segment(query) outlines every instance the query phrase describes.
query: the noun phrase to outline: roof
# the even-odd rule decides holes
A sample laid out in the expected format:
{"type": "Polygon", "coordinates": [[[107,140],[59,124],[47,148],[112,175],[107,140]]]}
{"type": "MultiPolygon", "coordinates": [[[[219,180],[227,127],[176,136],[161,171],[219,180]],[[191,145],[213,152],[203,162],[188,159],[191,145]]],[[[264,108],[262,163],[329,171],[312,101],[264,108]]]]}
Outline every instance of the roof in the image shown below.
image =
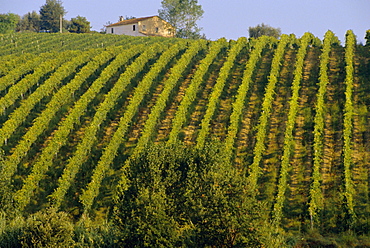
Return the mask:
{"type": "MultiPolygon", "coordinates": [[[[140,21],[141,21],[155,17],[157,16],[150,16],[148,17],[135,18],[133,19],[125,20],[112,24],[105,26],[108,27],[117,26],[121,25],[125,25],[137,23],[140,21]]],[[[158,15],[157,17],[159,18],[158,15]]]]}

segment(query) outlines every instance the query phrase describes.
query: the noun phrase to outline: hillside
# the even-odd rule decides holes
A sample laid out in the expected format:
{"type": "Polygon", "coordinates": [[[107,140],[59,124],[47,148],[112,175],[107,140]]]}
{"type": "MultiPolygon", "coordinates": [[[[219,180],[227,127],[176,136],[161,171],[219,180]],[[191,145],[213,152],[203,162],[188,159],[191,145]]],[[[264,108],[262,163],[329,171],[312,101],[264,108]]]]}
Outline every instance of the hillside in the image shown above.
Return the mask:
{"type": "Polygon", "coordinates": [[[369,180],[370,176],[370,123],[368,107],[370,103],[370,46],[357,45],[354,34],[348,30],[346,44],[340,44],[338,38],[328,30],[323,41],[308,33],[300,38],[284,35],[278,40],[266,36],[253,41],[242,37],[236,41],[219,40],[215,41],[133,37],[95,34],[17,34],[0,36],[0,142],[3,155],[0,170],[1,205],[5,208],[17,209],[27,216],[50,206],[69,213],[77,220],[86,215],[98,221],[109,215],[118,185],[134,183],[127,179],[128,168],[154,144],[171,146],[180,143],[202,150],[211,142],[217,142],[223,153],[220,163],[230,164],[239,171],[246,171],[243,175],[253,198],[266,204],[265,218],[288,232],[299,232],[317,227],[323,233],[336,233],[349,229],[362,234],[368,232],[370,220],[369,180]]]}

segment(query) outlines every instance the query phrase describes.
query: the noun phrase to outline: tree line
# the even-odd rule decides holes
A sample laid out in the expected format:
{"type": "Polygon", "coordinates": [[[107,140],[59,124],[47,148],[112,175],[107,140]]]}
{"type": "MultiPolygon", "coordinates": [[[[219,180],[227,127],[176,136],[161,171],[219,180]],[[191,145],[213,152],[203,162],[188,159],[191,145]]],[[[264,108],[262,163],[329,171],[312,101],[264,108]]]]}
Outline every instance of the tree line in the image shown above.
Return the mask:
{"type": "MultiPolygon", "coordinates": [[[[90,23],[85,17],[78,16],[65,21],[64,17],[67,12],[63,6],[62,0],[46,0],[45,4],[41,6],[39,12],[33,11],[22,16],[12,13],[0,14],[0,34],[16,32],[49,32],[53,33],[60,32],[85,33],[89,33],[91,28],[90,23]]],[[[201,5],[195,0],[164,0],[160,3],[162,8],[158,10],[158,15],[176,28],[176,36],[179,38],[202,39],[206,38],[205,33],[201,34],[202,28],[197,25],[197,21],[201,19],[204,13],[201,5]]],[[[281,34],[280,28],[274,28],[263,23],[254,27],[249,27],[248,31],[251,38],[257,38],[263,35],[279,38],[281,34]]]]}
{"type": "Polygon", "coordinates": [[[4,34],[8,33],[17,32],[50,32],[54,33],[59,32],[86,33],[89,33],[91,28],[90,23],[86,18],[78,15],[78,16],[69,20],[65,20],[64,17],[67,12],[63,6],[62,1],[58,0],[46,0],[45,4],[41,6],[39,12],[33,11],[26,14],[22,16],[12,13],[0,14],[0,33],[4,34]]]}

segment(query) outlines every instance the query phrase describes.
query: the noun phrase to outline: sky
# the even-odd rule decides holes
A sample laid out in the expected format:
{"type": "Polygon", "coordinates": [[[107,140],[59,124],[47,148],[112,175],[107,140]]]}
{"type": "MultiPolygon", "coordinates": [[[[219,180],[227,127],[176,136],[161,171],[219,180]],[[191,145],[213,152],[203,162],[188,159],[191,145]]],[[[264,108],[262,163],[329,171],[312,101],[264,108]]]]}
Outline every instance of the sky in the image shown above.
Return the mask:
{"type": "MultiPolygon", "coordinates": [[[[203,18],[197,22],[208,39],[215,40],[223,37],[235,40],[241,37],[248,37],[248,28],[263,23],[281,29],[282,33],[289,34],[293,33],[300,38],[305,32],[309,32],[322,39],[327,30],[333,31],[343,43],[346,30],[352,29],[357,37],[358,42],[366,43],[364,37],[366,32],[370,27],[370,0],[253,0],[198,0],[204,11],[203,18]]],[[[99,31],[109,22],[113,23],[117,22],[120,16],[129,16],[142,17],[156,15],[161,7],[161,0],[62,0],[63,5],[67,12],[65,19],[70,19],[79,15],[87,18],[90,22],[93,30],[99,31]]],[[[0,13],[14,13],[21,16],[32,11],[39,11],[41,6],[45,4],[46,0],[0,0],[0,13]]]]}

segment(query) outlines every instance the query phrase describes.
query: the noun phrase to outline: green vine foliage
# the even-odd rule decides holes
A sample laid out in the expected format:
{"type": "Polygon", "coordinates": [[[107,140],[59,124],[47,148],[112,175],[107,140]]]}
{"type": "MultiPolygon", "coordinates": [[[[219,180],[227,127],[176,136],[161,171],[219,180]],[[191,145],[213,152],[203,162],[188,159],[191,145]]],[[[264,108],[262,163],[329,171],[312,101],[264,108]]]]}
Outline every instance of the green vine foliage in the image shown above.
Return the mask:
{"type": "MultiPolygon", "coordinates": [[[[126,51],[122,52],[110,66],[106,67],[105,71],[108,73],[105,77],[100,80],[96,81],[99,88],[103,87],[106,81],[113,76],[116,71],[131,58],[141,52],[142,53],[120,76],[120,77],[114,86],[107,95],[102,103],[99,105],[91,123],[87,128],[84,135],[77,148],[73,156],[69,160],[59,181],[59,186],[55,191],[51,197],[54,199],[53,203],[55,207],[59,207],[67,191],[74,179],[80,167],[84,163],[84,159],[92,148],[95,142],[97,133],[102,123],[105,119],[108,113],[114,106],[119,97],[126,88],[132,78],[139,73],[151,57],[163,49],[156,45],[153,49],[149,49],[143,53],[143,45],[138,48],[140,49],[133,49],[128,54],[126,51]]],[[[91,95],[90,102],[93,98],[91,95]]],[[[93,96],[98,93],[97,91],[93,96]]]]}
{"type": "Polygon", "coordinates": [[[221,39],[213,43],[212,43],[206,56],[200,63],[197,70],[194,75],[190,84],[186,91],[185,95],[180,104],[176,112],[174,119],[172,123],[172,127],[171,131],[169,135],[168,144],[177,143],[179,133],[185,122],[188,115],[189,108],[191,104],[195,101],[197,93],[199,92],[201,86],[204,81],[204,77],[209,68],[211,64],[217,57],[221,50],[225,48],[228,44],[225,39],[221,39]]]}
{"type": "MultiPolygon", "coordinates": [[[[153,82],[153,81],[176,54],[181,50],[185,48],[185,43],[180,43],[175,45],[174,45],[164,53],[162,55],[157,62],[139,84],[135,91],[134,95],[127,108],[127,110],[124,115],[120,120],[118,129],[105,149],[93,173],[91,181],[86,188],[80,198],[85,208],[85,212],[89,211],[95,199],[99,193],[99,189],[109,167],[117,153],[117,151],[127,130],[128,125],[138,110],[138,108],[145,95],[149,90],[153,82]]],[[[148,53],[148,58],[151,58],[148,53]]]]}
{"type": "Polygon", "coordinates": [[[300,46],[298,50],[294,72],[294,77],[293,82],[291,87],[292,95],[289,101],[289,109],[284,138],[283,155],[281,159],[280,173],[276,198],[273,210],[273,221],[276,225],[280,225],[281,220],[283,217],[283,213],[282,213],[285,200],[286,199],[285,194],[287,190],[287,185],[288,175],[290,164],[290,159],[292,154],[292,150],[294,142],[294,137],[293,133],[295,125],[297,112],[298,112],[298,105],[300,85],[301,82],[305,56],[307,51],[307,48],[311,41],[312,41],[313,35],[309,33],[305,33],[301,39],[300,46]]]}
{"type": "Polygon", "coordinates": [[[216,83],[213,88],[212,92],[208,100],[207,109],[201,123],[201,128],[197,137],[196,146],[200,149],[202,148],[206,140],[207,134],[208,136],[210,122],[214,114],[218,104],[227,79],[228,79],[231,70],[234,65],[235,60],[238,55],[242,49],[246,46],[246,38],[239,38],[235,44],[233,44],[228,53],[227,59],[221,69],[217,79],[216,83]]]}
{"type": "Polygon", "coordinates": [[[247,63],[245,68],[242,82],[238,90],[235,102],[233,104],[233,111],[230,117],[230,124],[229,124],[227,136],[225,140],[225,158],[227,162],[231,162],[234,150],[234,142],[238,132],[238,129],[242,115],[242,110],[243,110],[247,93],[253,82],[253,76],[257,63],[260,59],[262,55],[263,50],[271,39],[266,36],[261,36],[256,42],[253,46],[254,50],[251,52],[250,57],[247,63]]]}
{"type": "Polygon", "coordinates": [[[355,53],[356,39],[354,34],[352,30],[348,30],[346,34],[345,57],[346,68],[345,66],[346,73],[345,84],[346,84],[345,97],[344,117],[343,124],[344,128],[343,132],[344,144],[343,148],[344,160],[344,182],[345,194],[344,194],[346,202],[347,210],[351,219],[350,222],[351,226],[355,220],[354,202],[353,197],[355,193],[352,177],[352,168],[353,164],[352,157],[352,144],[353,122],[354,109],[353,102],[353,92],[354,88],[353,84],[354,64],[353,58],[355,53]]]}
{"type": "MultiPolygon", "coordinates": [[[[109,61],[119,53],[121,49],[116,49],[111,51],[107,51],[100,54],[93,59],[85,66],[81,70],[69,83],[64,86],[53,96],[52,100],[48,103],[46,108],[39,117],[35,119],[35,123],[28,131],[25,135],[23,140],[18,145],[15,151],[12,155],[18,159],[18,161],[22,158],[22,154],[26,154],[25,149],[29,149],[32,143],[45,129],[52,118],[62,105],[60,105],[64,102],[70,101],[74,93],[81,85],[85,80],[98,70],[101,66],[109,61]]],[[[52,164],[53,157],[57,155],[58,150],[66,141],[67,135],[77,120],[76,117],[72,123],[67,121],[72,120],[70,119],[66,120],[64,127],[68,124],[69,129],[64,129],[62,128],[55,134],[53,139],[44,150],[38,161],[34,165],[31,173],[24,182],[22,189],[15,193],[15,198],[20,208],[24,208],[28,203],[33,191],[37,188],[39,182],[44,176],[46,172],[52,164]]],[[[94,82],[89,91],[95,90],[95,96],[104,85],[104,84],[118,69],[123,63],[136,53],[126,53],[122,53],[107,67],[103,71],[99,78],[94,82]],[[98,85],[98,90],[95,86],[98,85]]],[[[85,101],[85,105],[76,105],[80,107],[87,106],[89,101],[85,101]]],[[[86,107],[79,110],[80,115],[85,111],[86,107]]],[[[79,99],[87,99],[83,97],[79,99]]],[[[90,101],[93,99],[90,96],[90,101]]]]}
{"type": "Polygon", "coordinates": [[[263,154],[265,150],[265,144],[266,131],[269,119],[272,106],[272,102],[274,98],[275,92],[275,88],[278,78],[280,70],[281,61],[285,52],[285,48],[289,43],[291,39],[289,35],[282,35],[281,39],[278,44],[272,62],[269,79],[268,83],[265,89],[265,93],[264,98],[262,105],[262,109],[257,128],[256,141],[255,146],[253,150],[253,163],[249,167],[250,172],[248,178],[252,191],[256,192],[258,187],[257,186],[257,181],[261,172],[260,169],[260,163],[262,159],[263,154]]]}
{"type": "MultiPolygon", "coordinates": [[[[10,115],[8,120],[3,124],[0,130],[0,143],[4,144],[15,131],[17,127],[21,125],[25,120],[27,116],[32,110],[35,105],[44,97],[52,93],[63,81],[67,77],[76,70],[77,67],[84,63],[85,63],[99,52],[99,50],[91,50],[76,57],[59,67],[52,76],[36,89],[28,98],[23,100],[18,108],[10,115]]],[[[9,184],[9,181],[12,175],[16,172],[17,166],[20,160],[28,150],[30,145],[32,144],[34,140],[23,139],[23,143],[18,144],[18,147],[12,155],[5,160],[4,166],[0,172],[0,185],[5,186],[9,184]]],[[[60,93],[54,104],[55,104],[59,99],[63,105],[63,100],[60,93]]],[[[36,131],[39,131],[37,126],[35,126],[36,131]]],[[[58,110],[61,105],[58,105],[58,110]]],[[[41,120],[43,116],[38,119],[41,120]]]]}
{"type": "Polygon", "coordinates": [[[313,227],[315,222],[319,221],[318,214],[323,208],[323,195],[321,187],[321,166],[323,162],[323,148],[324,144],[323,140],[324,130],[325,97],[327,85],[329,82],[328,74],[328,69],[329,57],[332,45],[335,40],[334,34],[330,31],[325,33],[324,41],[322,51],[320,58],[320,64],[319,66],[320,70],[319,75],[319,88],[317,94],[316,114],[314,118],[314,142],[313,146],[314,152],[313,166],[312,179],[312,183],[310,189],[310,195],[309,210],[311,222],[311,227],[313,227]]]}

